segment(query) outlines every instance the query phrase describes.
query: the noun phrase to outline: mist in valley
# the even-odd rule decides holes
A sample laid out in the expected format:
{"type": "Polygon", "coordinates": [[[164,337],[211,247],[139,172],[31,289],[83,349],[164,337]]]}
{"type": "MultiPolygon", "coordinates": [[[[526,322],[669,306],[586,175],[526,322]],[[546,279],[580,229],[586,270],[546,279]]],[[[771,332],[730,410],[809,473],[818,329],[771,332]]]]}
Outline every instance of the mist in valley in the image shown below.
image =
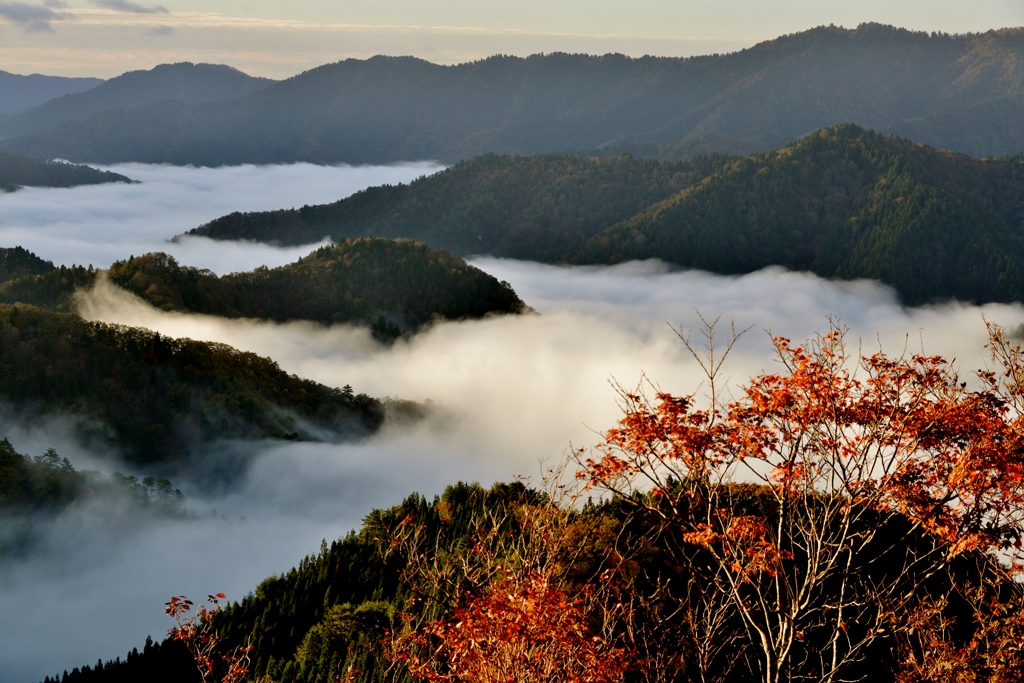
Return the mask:
{"type": "MultiPolygon", "coordinates": [[[[13,625],[0,641],[0,683],[37,681],[48,675],[141,648],[147,633],[160,640],[170,623],[161,610],[170,595],[202,596],[221,591],[238,600],[265,578],[295,566],[303,556],[355,528],[372,508],[395,505],[414,490],[431,497],[458,480],[484,483],[539,475],[545,464],[559,461],[570,445],[591,447],[619,415],[613,383],[633,386],[645,375],[667,392],[701,392],[700,370],[669,325],[700,332],[700,315],[746,330],[726,368],[733,388],[755,374],[776,369],[768,331],[798,340],[827,329],[830,314],[850,328],[850,346],[899,354],[905,349],[955,358],[965,373],[986,363],[984,318],[1011,327],[1024,322],[1022,306],[948,304],[916,309],[902,308],[891,289],[872,282],[837,283],[773,268],[737,278],[674,270],[656,261],[605,267],[559,267],[481,257],[474,265],[511,284],[536,313],[436,325],[387,347],[359,327],[235,320],[162,312],[103,281],[78,299],[79,314],[89,319],[147,327],[166,335],[222,342],[275,359],[285,371],[332,386],[352,385],[356,392],[430,402],[428,418],[416,424],[394,424],[366,441],[343,444],[263,442],[214,444],[205,455],[211,464],[170,479],[186,494],[197,519],[127,518],[118,506],[94,503],[72,507],[47,524],[40,546],[28,556],[0,564],[0,605],[13,625]],[[216,464],[226,458],[246,464],[225,480],[216,464]]],[[[347,191],[339,182],[396,182],[425,172],[425,165],[375,169],[336,169],[300,166],[233,169],[117,168],[144,185],[113,188],[128,194],[149,187],[147,198],[118,207],[113,195],[90,197],[91,187],[68,206],[52,207],[46,191],[0,196],[0,206],[13,199],[19,212],[1,214],[0,231],[6,246],[22,245],[57,263],[92,261],[96,266],[154,249],[159,241],[236,208],[269,208],[337,199],[347,191]],[[252,187],[278,188],[279,193],[261,197],[252,187]]],[[[73,424],[59,416],[39,420],[0,410],[0,422],[18,451],[35,454],[52,445],[79,469],[124,470],[109,454],[90,452],[75,441],[73,424]]],[[[290,262],[310,249],[278,250],[266,246],[187,242],[171,252],[184,263],[224,271],[290,262]]]]}
{"type": "Polygon", "coordinates": [[[247,165],[215,168],[136,164],[101,167],[139,181],[135,184],[118,183],[65,189],[24,188],[12,193],[0,193],[0,245],[21,246],[58,265],[89,265],[104,269],[114,261],[154,251],[167,252],[186,264],[210,269],[219,274],[249,270],[262,265],[272,267],[292,262],[311,249],[304,247],[278,249],[264,244],[227,243],[213,245],[209,239],[186,237],[172,244],[166,240],[233,211],[260,211],[334,202],[373,185],[404,183],[440,170],[441,166],[428,162],[388,166],[316,166],[304,163],[270,166],[247,165]]]}

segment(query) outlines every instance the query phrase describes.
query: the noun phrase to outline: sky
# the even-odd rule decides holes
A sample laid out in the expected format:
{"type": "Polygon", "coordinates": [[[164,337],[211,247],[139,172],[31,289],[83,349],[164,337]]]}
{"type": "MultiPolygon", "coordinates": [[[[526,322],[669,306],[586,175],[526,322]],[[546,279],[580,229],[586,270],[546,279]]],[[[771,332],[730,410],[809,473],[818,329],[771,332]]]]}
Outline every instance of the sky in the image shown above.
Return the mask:
{"type": "Polygon", "coordinates": [[[1017,0],[739,0],[437,0],[428,3],[421,0],[155,0],[0,0],[0,70],[23,74],[112,77],[127,70],[150,68],[160,63],[183,61],[226,63],[255,75],[284,79],[312,67],[347,58],[366,58],[376,54],[413,55],[438,63],[457,63],[498,53],[522,55],[553,51],[678,56],[731,52],[777,36],[829,24],[853,27],[864,22],[880,22],[917,30],[961,33],[1024,25],[1024,2],[1017,0]]]}

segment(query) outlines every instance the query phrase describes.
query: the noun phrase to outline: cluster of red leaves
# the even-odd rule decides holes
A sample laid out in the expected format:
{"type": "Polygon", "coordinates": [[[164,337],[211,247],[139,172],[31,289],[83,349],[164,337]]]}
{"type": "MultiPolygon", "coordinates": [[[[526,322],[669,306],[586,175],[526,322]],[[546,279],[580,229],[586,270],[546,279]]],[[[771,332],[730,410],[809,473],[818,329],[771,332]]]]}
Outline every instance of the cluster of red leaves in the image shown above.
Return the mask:
{"type": "MultiPolygon", "coordinates": [[[[661,495],[673,481],[722,482],[743,469],[773,488],[779,496],[841,495],[854,504],[902,514],[944,542],[951,557],[969,551],[1009,553],[1019,560],[1024,522],[1024,420],[1014,406],[1024,394],[1021,387],[992,373],[978,373],[985,386],[969,391],[948,362],[938,357],[891,358],[880,353],[861,360],[862,380],[848,369],[840,331],[817,339],[810,348],[794,347],[787,339],[775,338],[775,347],[788,372],[754,377],[744,388],[741,400],[707,409],[696,408],[694,398],[659,393],[653,402],[639,392],[625,393],[626,413],[617,428],[608,431],[599,458],[586,460],[578,476],[595,486],[627,494],[635,480],[644,479],[661,495]]],[[[725,520],[720,528],[694,527],[686,537],[697,544],[726,543],[732,521],[725,520]]],[[[1001,344],[1005,364],[1022,363],[1020,349],[1009,349],[993,327],[993,344],[1001,344]]],[[[1010,377],[1017,369],[1008,366],[1002,376],[1010,377]]]]}
{"type": "Polygon", "coordinates": [[[522,579],[506,578],[493,583],[483,595],[470,597],[450,617],[430,622],[423,628],[397,636],[391,643],[393,660],[403,662],[413,678],[431,683],[505,683],[523,681],[534,683],[611,683],[621,680],[629,662],[625,654],[591,631],[582,596],[572,598],[563,591],[553,588],[542,575],[536,574],[522,579]]]}
{"type": "Polygon", "coordinates": [[[225,654],[218,651],[220,639],[213,627],[213,619],[222,609],[220,602],[227,597],[222,593],[208,596],[208,601],[213,607],[202,606],[193,614],[189,615],[194,603],[182,596],[174,596],[165,606],[165,613],[175,620],[176,626],[169,630],[168,634],[172,639],[183,643],[191,654],[202,676],[204,683],[211,683],[217,679],[217,675],[222,671],[220,679],[221,683],[244,683],[249,672],[249,658],[254,646],[250,644],[237,647],[225,654]]]}

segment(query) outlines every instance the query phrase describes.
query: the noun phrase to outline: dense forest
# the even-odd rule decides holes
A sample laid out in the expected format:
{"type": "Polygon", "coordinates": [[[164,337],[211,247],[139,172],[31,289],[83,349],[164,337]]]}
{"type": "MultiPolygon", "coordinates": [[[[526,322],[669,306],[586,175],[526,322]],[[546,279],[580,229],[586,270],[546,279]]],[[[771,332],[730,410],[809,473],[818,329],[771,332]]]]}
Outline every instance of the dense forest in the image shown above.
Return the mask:
{"type": "MultiPolygon", "coordinates": [[[[116,262],[106,272],[110,281],[163,310],[184,311],[237,318],[244,317],[278,321],[307,320],[324,324],[351,323],[366,325],[382,340],[392,340],[437,319],[457,320],[525,311],[526,306],[509,286],[446,252],[405,240],[366,238],[343,241],[335,246],[321,248],[291,265],[217,277],[213,272],[179,265],[172,257],[159,252],[116,262]]],[[[100,272],[78,266],[51,268],[45,272],[0,284],[0,303],[25,303],[53,311],[74,312],[76,291],[92,286],[100,272]]]]}
{"type": "Polygon", "coordinates": [[[234,213],[193,230],[189,233],[222,240],[233,239],[256,240],[284,245],[307,244],[329,236],[335,241],[364,235],[412,239],[463,255],[487,253],[506,257],[552,261],[580,250],[590,237],[722,169],[729,159],[721,156],[703,157],[682,163],[666,164],[623,156],[612,158],[560,155],[514,157],[489,154],[459,163],[443,171],[405,185],[374,187],[332,204],[260,213],[234,213]]]}
{"type": "Polygon", "coordinates": [[[44,161],[7,153],[0,152],[0,191],[12,192],[23,186],[40,187],[59,187],[63,188],[117,182],[129,183],[134,181],[122,175],[107,171],[96,170],[87,166],[51,161],[44,161]]]}
{"type": "Polygon", "coordinates": [[[46,274],[56,269],[52,262],[43,260],[33,253],[21,247],[0,248],[0,287],[10,280],[23,278],[33,275],[46,274]]]}
{"type": "Polygon", "coordinates": [[[1024,165],[1018,160],[975,160],[892,137],[882,137],[853,126],[843,126],[818,132],[783,150],[739,160],[703,183],[686,190],[605,231],[569,260],[576,263],[613,263],[632,259],[659,258],[679,265],[722,273],[746,273],[774,264],[841,279],[870,278],[895,286],[905,303],[914,305],[951,298],[975,302],[1008,302],[1024,300],[1024,165]]]}
{"type": "Polygon", "coordinates": [[[36,414],[57,413],[79,417],[78,429],[87,443],[111,448],[134,463],[182,461],[202,444],[224,438],[329,439],[359,436],[375,430],[384,420],[385,407],[381,402],[351,390],[331,388],[284,373],[274,361],[220,344],[168,338],[147,330],[85,321],[75,315],[48,312],[26,304],[0,305],[0,398],[22,412],[36,414]]]}
{"type": "Polygon", "coordinates": [[[557,263],[608,264],[634,259],[658,258],[674,264],[728,274],[748,273],[774,264],[839,279],[873,278],[895,287],[907,305],[953,298],[977,302],[1024,300],[1024,246],[1019,227],[1024,224],[1024,165],[1020,156],[979,160],[845,125],[819,131],[778,151],[737,158],[718,155],[677,163],[567,155],[524,157],[482,156],[405,186],[372,188],[333,204],[292,210],[224,216],[191,232],[217,239],[252,239],[285,244],[369,234],[416,239],[463,254],[486,254],[557,263]]]}
{"type": "Polygon", "coordinates": [[[229,102],[190,104],[163,100],[133,109],[110,108],[87,119],[1,141],[1,149],[38,158],[59,158],[93,163],[136,162],[208,165],[297,162],[366,164],[431,159],[453,162],[489,152],[519,154],[591,150],[613,144],[645,141],[659,145],[702,138],[705,151],[715,151],[715,139],[738,151],[760,150],[821,128],[849,122],[980,157],[1019,153],[1024,135],[1021,54],[1024,30],[1012,29],[962,35],[913,32],[871,23],[851,30],[829,26],[777,38],[731,54],[684,58],[595,56],[554,53],[526,57],[499,56],[447,67],[408,57],[377,57],[325,65],[229,102]]]}
{"type": "Polygon", "coordinates": [[[10,137],[28,132],[53,128],[65,122],[83,120],[101,112],[112,109],[128,110],[163,101],[198,104],[208,102],[220,102],[239,98],[262,89],[273,82],[269,79],[250,76],[230,66],[185,62],[174,64],[161,64],[152,69],[128,72],[80,92],[63,94],[0,122],[0,137],[10,137]]]}

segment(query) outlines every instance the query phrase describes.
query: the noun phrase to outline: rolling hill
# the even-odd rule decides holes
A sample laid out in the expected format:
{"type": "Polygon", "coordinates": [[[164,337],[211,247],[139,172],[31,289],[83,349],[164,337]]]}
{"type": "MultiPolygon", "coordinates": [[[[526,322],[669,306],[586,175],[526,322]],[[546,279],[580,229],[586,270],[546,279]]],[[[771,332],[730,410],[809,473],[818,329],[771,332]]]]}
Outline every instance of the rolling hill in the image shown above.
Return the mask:
{"type": "Polygon", "coordinates": [[[0,305],[0,400],[35,417],[45,414],[79,417],[79,430],[86,443],[113,449],[131,462],[146,464],[182,461],[202,444],[221,439],[271,438],[296,439],[349,438],[369,433],[382,423],[385,409],[379,401],[346,390],[331,388],[284,373],[273,361],[220,344],[167,338],[148,330],[85,321],[75,315],[49,312],[26,304],[0,305]]]}
{"type": "Polygon", "coordinates": [[[208,165],[307,161],[317,163],[385,163],[417,159],[459,160],[490,152],[518,154],[591,149],[641,140],[660,145],[691,139],[741,141],[745,151],[762,149],[825,127],[851,122],[882,131],[913,135],[920,142],[977,156],[1019,153],[1024,123],[1015,104],[1024,92],[1024,28],[958,36],[922,33],[869,23],[854,29],[821,27],[769,41],[736,53],[689,58],[669,58],[548,54],[524,58],[501,56],[447,67],[407,57],[377,57],[325,65],[230,102],[199,104],[159,102],[132,110],[109,110],[89,119],[2,142],[5,150],[36,157],[110,163],[124,161],[208,165]],[[977,119],[997,123],[983,136],[962,135],[958,122],[977,119]]]}
{"type": "MultiPolygon", "coordinates": [[[[179,265],[172,257],[158,252],[114,263],[105,273],[111,282],[163,310],[198,313],[234,318],[245,317],[283,322],[305,320],[326,324],[350,323],[368,326],[379,339],[392,340],[437,319],[455,320],[521,312],[528,309],[509,286],[452,255],[411,241],[364,238],[317,250],[293,264],[218,277],[209,271],[179,265]]],[[[76,291],[91,287],[102,272],[80,267],[60,267],[0,284],[0,302],[29,304],[53,311],[74,312],[76,291]]]]}
{"type": "Polygon", "coordinates": [[[908,305],[953,298],[978,302],[1024,300],[1024,163],[1021,156],[980,160],[847,125],[821,130],[777,151],[740,158],[703,157],[681,164],[662,164],[625,157],[602,159],[571,156],[529,157],[481,157],[405,186],[373,188],[331,205],[295,210],[225,216],[191,232],[217,239],[253,239],[284,244],[369,234],[416,239],[463,254],[489,254],[549,262],[605,264],[655,257],[680,266],[727,274],[748,273],[774,264],[838,279],[873,278],[894,286],[908,305]]]}
{"type": "Polygon", "coordinates": [[[125,176],[108,171],[102,171],[82,165],[51,161],[46,161],[0,152],[0,191],[14,191],[23,186],[40,187],[69,187],[117,182],[134,182],[125,176]]]}
{"type": "Polygon", "coordinates": [[[0,114],[10,114],[25,111],[52,99],[66,95],[85,91],[96,87],[105,81],[98,78],[75,78],[48,76],[38,74],[21,75],[0,71],[0,114]]]}
{"type": "Polygon", "coordinates": [[[260,90],[274,82],[268,79],[253,77],[229,66],[185,63],[163,64],[148,70],[131,71],[101,83],[86,91],[67,94],[39,104],[31,109],[0,122],[0,137],[10,137],[24,133],[49,129],[65,122],[82,120],[107,110],[129,110],[160,101],[171,101],[191,104],[232,100],[260,90]]]}

